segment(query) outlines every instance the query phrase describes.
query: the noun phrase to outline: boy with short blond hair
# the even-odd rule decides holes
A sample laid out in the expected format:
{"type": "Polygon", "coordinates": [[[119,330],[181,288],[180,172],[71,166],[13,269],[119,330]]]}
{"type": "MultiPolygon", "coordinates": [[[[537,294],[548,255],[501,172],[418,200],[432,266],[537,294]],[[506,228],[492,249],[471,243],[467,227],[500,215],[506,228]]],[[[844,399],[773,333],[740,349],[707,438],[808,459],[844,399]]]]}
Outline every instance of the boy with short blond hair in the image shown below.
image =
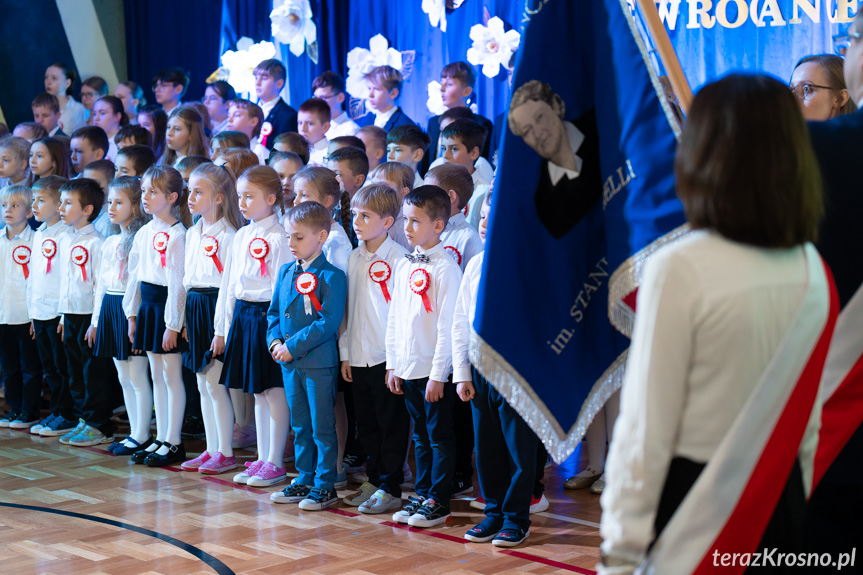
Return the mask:
{"type": "Polygon", "coordinates": [[[357,494],[344,498],[346,504],[359,507],[361,513],[376,514],[395,511],[402,506],[400,485],[404,479],[405,438],[409,428],[409,417],[403,400],[380,385],[386,378],[386,334],[391,296],[394,289],[394,271],[408,252],[389,237],[388,233],[395,225],[404,225],[395,221],[401,210],[401,197],[387,184],[371,184],[360,189],[353,197],[351,204],[356,234],[362,243],[349,257],[347,273],[348,287],[348,308],[346,329],[339,339],[342,378],[353,386],[354,407],[358,437],[367,456],[366,471],[368,478],[357,494]]]}
{"type": "Polygon", "coordinates": [[[269,155],[269,150],[265,146],[261,144],[258,138],[261,133],[262,126],[264,121],[264,114],[262,109],[257,105],[247,100],[239,99],[235,99],[230,102],[228,116],[228,129],[244,133],[250,139],[250,150],[258,156],[260,164],[265,165],[269,155]]]}
{"type": "Polygon", "coordinates": [[[392,516],[394,521],[417,527],[430,527],[443,524],[450,515],[450,503],[456,446],[453,413],[456,391],[450,380],[452,369],[451,331],[454,309],[462,274],[457,264],[445,251],[440,237],[449,219],[451,201],[446,192],[437,186],[420,186],[405,196],[403,208],[407,240],[416,248],[393,270],[394,280],[386,336],[387,386],[393,393],[404,396],[407,409],[413,421],[416,464],[416,498],[409,498],[408,504],[392,516]]]}
{"type": "Polygon", "coordinates": [[[361,127],[356,136],[365,144],[365,150],[369,163],[370,170],[372,170],[385,160],[387,143],[387,132],[383,129],[373,125],[361,127]]]}
{"type": "Polygon", "coordinates": [[[298,111],[297,121],[299,133],[304,137],[309,144],[310,148],[309,165],[326,166],[325,158],[328,148],[328,141],[325,135],[330,126],[330,109],[328,104],[320,98],[310,98],[301,105],[298,111]]]}
{"type": "Polygon", "coordinates": [[[37,347],[30,334],[30,321],[27,309],[27,295],[31,268],[33,231],[27,223],[31,213],[32,196],[30,188],[24,185],[11,185],[0,190],[0,209],[4,216],[5,226],[0,234],[0,283],[0,363],[6,390],[5,400],[11,409],[0,421],[0,427],[27,429],[38,422],[42,374],[37,347]]]}
{"type": "Polygon", "coordinates": [[[55,175],[41,178],[32,186],[33,199],[32,210],[35,219],[42,224],[34,233],[30,282],[27,301],[27,309],[31,321],[36,345],[46,381],[51,391],[50,411],[49,416],[30,428],[30,434],[48,437],[62,435],[74,429],[77,423],[73,418],[73,403],[70,393],[67,360],[61,337],[57,332],[60,320],[59,307],[62,268],[58,257],[61,238],[70,232],[70,228],[61,220],[59,212],[61,186],[68,180],[55,175]]]}
{"type": "Polygon", "coordinates": [[[44,127],[49,137],[60,136],[68,136],[62,130],[60,123],[60,111],[59,102],[56,96],[46,93],[39,94],[32,102],[31,107],[34,118],[34,122],[38,123],[44,127]]]}
{"type": "Polygon", "coordinates": [[[397,106],[396,101],[400,94],[404,79],[401,72],[387,65],[374,67],[364,78],[369,89],[369,95],[367,103],[375,115],[373,124],[387,132],[396,126],[415,123],[397,106]]]}
{"type": "Polygon", "coordinates": [[[30,143],[24,138],[12,135],[7,135],[0,139],[0,189],[13,184],[21,184],[25,183],[29,174],[29,155],[30,143]]]}

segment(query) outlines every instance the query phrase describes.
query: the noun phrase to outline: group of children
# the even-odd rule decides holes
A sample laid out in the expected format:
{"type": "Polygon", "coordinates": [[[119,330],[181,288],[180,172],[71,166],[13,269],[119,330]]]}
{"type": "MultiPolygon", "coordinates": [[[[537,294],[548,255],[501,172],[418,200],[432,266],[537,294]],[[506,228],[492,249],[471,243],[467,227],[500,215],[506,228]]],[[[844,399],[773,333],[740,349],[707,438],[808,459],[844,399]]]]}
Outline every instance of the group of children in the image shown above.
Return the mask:
{"type": "Polygon", "coordinates": [[[298,503],[302,510],[320,510],[334,505],[350,471],[363,485],[344,502],[368,514],[393,513],[393,520],[420,528],[441,525],[450,515],[450,499],[472,489],[474,450],[482,496],[471,504],[485,509],[486,520],[466,532],[466,540],[516,546],[529,535],[529,513],[547,508],[541,482],[545,457],[533,432],[470,364],[468,350],[491,200],[491,167],[485,157],[489,123],[465,107],[475,79],[470,65],[459,62],[447,66],[442,73],[444,100],[450,107],[426,134],[397,107],[401,73],[385,65],[368,73],[374,122],[361,128],[343,113],[344,80],[329,71],[314,81],[314,95],[295,112],[277,96],[285,83],[284,65],[269,59],[255,69],[258,104],[239,99],[219,82],[208,87],[204,104],[180,104],[189,78],[165,72],[154,81],[158,101],[170,112],[161,132],[139,115],[135,126],[103,96],[93,107],[96,125],[76,128],[67,145],[54,135],[32,141],[13,135],[0,139],[0,203],[5,227],[0,244],[4,285],[0,293],[0,361],[11,411],[0,423],[76,447],[111,443],[108,450],[154,468],[180,462],[182,470],[216,475],[236,470],[233,482],[259,487],[287,482],[286,461],[294,460],[299,477],[269,498],[275,503],[298,503]],[[195,372],[207,449],[189,460],[180,434],[187,397],[180,370],[195,372]],[[129,421],[130,435],[115,442],[108,360],[113,362],[129,421]],[[243,428],[257,447],[257,458],[240,469],[233,451],[243,428]],[[416,459],[415,497],[402,500],[411,427],[416,459]],[[51,391],[50,414],[39,420],[42,374],[51,391]],[[156,436],[149,427],[155,410],[156,436]]]}

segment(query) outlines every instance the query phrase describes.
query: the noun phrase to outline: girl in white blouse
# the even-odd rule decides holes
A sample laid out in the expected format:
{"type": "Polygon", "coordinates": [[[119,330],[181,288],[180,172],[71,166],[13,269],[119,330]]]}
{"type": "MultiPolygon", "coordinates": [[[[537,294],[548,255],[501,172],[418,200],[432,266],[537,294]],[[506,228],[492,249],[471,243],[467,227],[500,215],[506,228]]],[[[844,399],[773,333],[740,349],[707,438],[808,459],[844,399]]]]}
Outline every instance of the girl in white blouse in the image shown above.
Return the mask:
{"type": "Polygon", "coordinates": [[[236,198],[236,184],[233,174],[226,168],[205,162],[194,169],[189,176],[189,207],[192,214],[201,217],[186,234],[185,273],[183,282],[187,291],[185,336],[190,348],[184,355],[184,365],[196,374],[206,439],[206,449],[201,455],[180,465],[184,471],[198,471],[203,474],[218,474],[237,468],[232,446],[232,427],[234,416],[230,397],[225,387],[219,383],[224,361],[224,338],[214,336],[225,331],[224,299],[219,309],[218,295],[237,229],[244,227],[236,198]]]}
{"type": "Polygon", "coordinates": [[[133,453],[132,460],[136,463],[145,463],[150,466],[165,466],[185,459],[185,448],[181,441],[181,430],[186,398],[182,378],[182,352],[186,344],[180,337],[185,317],[186,290],[183,284],[186,228],[191,222],[183,180],[179,172],[167,166],[152,166],[144,174],[142,181],[142,208],[154,218],[136,234],[129,258],[131,276],[123,302],[124,311],[129,321],[129,336],[133,343],[133,349],[147,352],[153,383],[157,431],[156,441],[146,449],[133,453]]]}
{"type": "Polygon", "coordinates": [[[152,392],[147,376],[147,358],[142,354],[132,352],[131,340],[128,336],[128,324],[122,304],[130,274],[129,255],[135,235],[149,220],[150,216],[141,210],[141,178],[124,176],[113,180],[109,185],[107,212],[111,223],[119,226],[121,232],[108,237],[102,247],[101,262],[96,281],[95,305],[90,329],[95,337],[94,355],[112,359],[117,370],[129,419],[130,433],[128,437],[109,446],[108,451],[120,455],[130,455],[151,445],[150,422],[153,403],[152,392]]]}

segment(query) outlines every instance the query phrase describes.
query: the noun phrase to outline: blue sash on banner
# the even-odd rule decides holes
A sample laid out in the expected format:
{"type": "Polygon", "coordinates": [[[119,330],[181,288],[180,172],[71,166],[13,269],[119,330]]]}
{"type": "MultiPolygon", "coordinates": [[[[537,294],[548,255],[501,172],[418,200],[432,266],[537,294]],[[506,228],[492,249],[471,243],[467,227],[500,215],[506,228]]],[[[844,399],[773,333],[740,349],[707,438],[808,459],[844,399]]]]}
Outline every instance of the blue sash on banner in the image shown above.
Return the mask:
{"type": "Polygon", "coordinates": [[[529,19],[519,52],[493,204],[471,347],[471,361],[537,432],[554,459],[561,462],[574,450],[593,417],[622,381],[628,339],[609,320],[609,297],[612,274],[616,274],[613,297],[621,300],[636,288],[640,256],[675,235],[684,221],[681,206],[674,193],[673,162],[678,128],[655,74],[647,67],[648,57],[625,0],[546,0],[530,4],[524,18],[529,19]]]}

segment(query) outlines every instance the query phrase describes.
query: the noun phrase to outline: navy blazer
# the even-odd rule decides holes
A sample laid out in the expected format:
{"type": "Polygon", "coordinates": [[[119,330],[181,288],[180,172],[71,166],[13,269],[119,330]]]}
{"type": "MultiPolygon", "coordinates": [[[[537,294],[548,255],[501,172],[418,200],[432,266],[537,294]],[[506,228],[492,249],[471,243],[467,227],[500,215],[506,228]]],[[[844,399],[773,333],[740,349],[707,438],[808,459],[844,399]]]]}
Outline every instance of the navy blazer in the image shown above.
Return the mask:
{"type": "Polygon", "coordinates": [[[297,112],[280,98],[264,121],[270,123],[273,127],[273,132],[267,137],[266,148],[272,151],[277,136],[286,132],[297,132],[298,128],[297,121],[297,112]]]}
{"type": "Polygon", "coordinates": [[[389,119],[383,129],[387,132],[398,126],[405,125],[418,125],[414,121],[407,116],[399,106],[398,108],[389,119]]]}
{"type": "MultiPolygon", "coordinates": [[[[430,139],[430,144],[423,158],[420,170],[421,175],[425,175],[430,165],[439,155],[437,144],[440,134],[440,116],[435,116],[429,119],[427,133],[430,139]]],[[[480,154],[483,157],[490,160],[490,150],[493,128],[493,124],[486,118],[475,113],[472,118],[486,129],[486,138],[480,154]]]]}
{"type": "Polygon", "coordinates": [[[328,262],[322,253],[310,265],[306,271],[317,276],[317,286],[313,292],[322,306],[320,313],[312,307],[312,314],[305,313],[304,298],[296,289],[296,279],[302,271],[296,273],[298,262],[287,264],[280,269],[267,317],[268,321],[267,342],[268,348],[276,340],[283,340],[294,359],[285,365],[296,368],[330,368],[339,366],[337,336],[346,308],[347,282],[345,273],[328,262]]]}
{"type": "MultiPolygon", "coordinates": [[[[823,122],[809,122],[808,126],[814,150],[820,166],[824,187],[825,216],[820,225],[817,247],[833,274],[841,306],[844,307],[863,283],[863,268],[860,264],[859,248],[863,245],[863,187],[859,175],[860,152],[863,148],[863,108],[854,113],[823,122]]],[[[863,425],[857,430],[825,474],[820,489],[828,489],[830,484],[863,484],[863,425]]]]}

